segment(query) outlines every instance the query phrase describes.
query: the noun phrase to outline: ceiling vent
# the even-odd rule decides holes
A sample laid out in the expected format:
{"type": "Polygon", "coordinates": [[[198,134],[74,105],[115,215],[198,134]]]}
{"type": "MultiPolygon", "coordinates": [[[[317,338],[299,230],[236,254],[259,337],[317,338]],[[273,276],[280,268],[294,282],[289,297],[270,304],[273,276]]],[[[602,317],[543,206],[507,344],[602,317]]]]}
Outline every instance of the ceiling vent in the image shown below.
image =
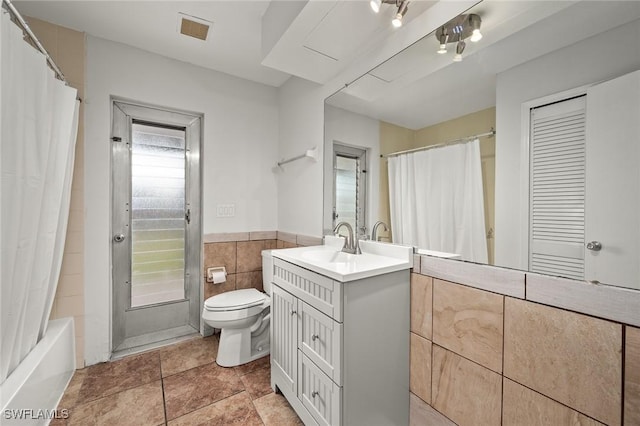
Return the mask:
{"type": "Polygon", "coordinates": [[[213,22],[192,16],[181,13],[178,13],[178,30],[181,34],[201,40],[206,40],[207,38],[210,27],[213,23],[213,22]]]}

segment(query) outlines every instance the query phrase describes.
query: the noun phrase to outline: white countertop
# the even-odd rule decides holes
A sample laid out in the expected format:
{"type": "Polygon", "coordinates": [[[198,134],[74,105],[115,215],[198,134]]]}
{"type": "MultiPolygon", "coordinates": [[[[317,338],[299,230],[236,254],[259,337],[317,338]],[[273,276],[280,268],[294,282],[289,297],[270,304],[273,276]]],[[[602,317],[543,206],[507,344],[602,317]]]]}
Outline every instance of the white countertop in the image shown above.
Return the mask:
{"type": "Polygon", "coordinates": [[[412,247],[401,246],[390,244],[367,241],[360,241],[362,253],[357,255],[345,253],[330,245],[303,247],[275,250],[271,253],[275,257],[336,280],[342,282],[347,282],[383,274],[413,268],[413,251],[412,247]]]}

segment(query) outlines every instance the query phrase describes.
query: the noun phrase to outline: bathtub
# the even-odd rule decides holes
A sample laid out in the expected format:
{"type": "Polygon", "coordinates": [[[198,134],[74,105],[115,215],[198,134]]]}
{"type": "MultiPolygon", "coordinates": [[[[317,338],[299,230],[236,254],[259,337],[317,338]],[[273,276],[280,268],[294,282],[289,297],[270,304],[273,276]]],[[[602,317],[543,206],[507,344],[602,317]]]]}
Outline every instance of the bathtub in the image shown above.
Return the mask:
{"type": "MultiPolygon", "coordinates": [[[[50,321],[45,335],[40,341],[0,387],[0,401],[2,409],[0,416],[0,425],[47,425],[56,413],[54,412],[75,370],[75,351],[73,318],[64,318],[50,321]]],[[[58,417],[64,417],[66,411],[58,411],[58,417]]]]}

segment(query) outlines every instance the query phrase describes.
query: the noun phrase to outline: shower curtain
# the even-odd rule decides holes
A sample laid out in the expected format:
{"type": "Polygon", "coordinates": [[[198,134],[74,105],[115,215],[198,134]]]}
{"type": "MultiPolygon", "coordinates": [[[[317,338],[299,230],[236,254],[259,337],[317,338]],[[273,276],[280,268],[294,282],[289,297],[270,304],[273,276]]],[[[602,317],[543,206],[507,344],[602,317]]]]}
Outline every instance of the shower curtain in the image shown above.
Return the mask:
{"type": "Polygon", "coordinates": [[[1,271],[0,294],[1,311],[0,384],[4,381],[31,350],[45,333],[61,267],[69,208],[78,114],[76,90],[59,81],[48,67],[44,56],[24,41],[22,30],[11,22],[8,13],[2,11],[0,21],[0,122],[1,186],[1,271]]]}
{"type": "Polygon", "coordinates": [[[398,155],[388,159],[389,189],[392,235],[394,243],[405,244],[420,248],[458,254],[465,260],[487,264],[487,255],[481,163],[479,139],[470,142],[398,155]]]}

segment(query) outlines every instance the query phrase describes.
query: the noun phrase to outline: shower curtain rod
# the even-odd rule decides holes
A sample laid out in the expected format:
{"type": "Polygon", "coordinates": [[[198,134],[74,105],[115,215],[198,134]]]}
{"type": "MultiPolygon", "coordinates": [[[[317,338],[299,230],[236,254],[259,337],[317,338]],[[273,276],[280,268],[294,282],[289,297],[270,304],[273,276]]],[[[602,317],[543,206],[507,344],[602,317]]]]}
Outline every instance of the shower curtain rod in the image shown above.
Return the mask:
{"type": "Polygon", "coordinates": [[[56,77],[68,85],[68,83],[63,73],[55,63],[50,55],[32,31],[27,23],[22,16],[14,6],[10,0],[2,0],[2,4],[6,6],[7,11],[12,14],[12,15],[23,30],[35,45],[36,48],[43,54],[44,54],[49,65],[56,74],[56,77]]]}
{"type": "Polygon", "coordinates": [[[381,154],[379,158],[387,158],[409,153],[417,152],[434,148],[437,148],[462,143],[469,142],[477,138],[486,137],[491,137],[496,135],[496,132],[494,128],[490,128],[492,129],[488,132],[466,137],[448,141],[443,143],[421,147],[413,149],[407,150],[386,154],[381,154]]]}

